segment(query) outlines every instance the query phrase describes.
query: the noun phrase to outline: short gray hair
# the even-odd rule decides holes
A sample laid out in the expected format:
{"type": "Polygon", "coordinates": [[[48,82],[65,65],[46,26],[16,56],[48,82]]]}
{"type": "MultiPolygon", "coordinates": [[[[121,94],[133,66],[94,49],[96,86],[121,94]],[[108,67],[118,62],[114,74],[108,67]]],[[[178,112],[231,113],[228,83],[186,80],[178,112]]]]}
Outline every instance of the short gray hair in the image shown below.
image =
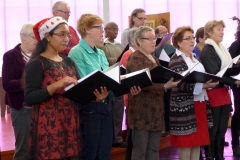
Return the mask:
{"type": "Polygon", "coordinates": [[[62,4],[68,4],[66,2],[62,1],[58,1],[53,5],[52,10],[53,15],[55,13],[53,12],[57,10],[61,8],[58,7],[62,4]]]}
{"type": "Polygon", "coordinates": [[[140,47],[140,45],[137,40],[143,38],[146,32],[150,31],[154,32],[154,30],[150,27],[146,26],[143,26],[139,27],[140,28],[136,31],[135,36],[135,41],[138,47],[140,47]]]}
{"type": "Polygon", "coordinates": [[[34,24],[32,23],[27,23],[23,25],[20,32],[21,42],[23,41],[22,36],[22,35],[26,35],[27,36],[31,34],[32,32],[33,34],[33,28],[34,24]]]}
{"type": "Polygon", "coordinates": [[[128,33],[127,38],[129,44],[131,47],[131,43],[129,43],[133,40],[134,42],[135,40],[134,36],[135,38],[135,34],[138,29],[137,27],[134,27],[130,29],[128,33]]]}

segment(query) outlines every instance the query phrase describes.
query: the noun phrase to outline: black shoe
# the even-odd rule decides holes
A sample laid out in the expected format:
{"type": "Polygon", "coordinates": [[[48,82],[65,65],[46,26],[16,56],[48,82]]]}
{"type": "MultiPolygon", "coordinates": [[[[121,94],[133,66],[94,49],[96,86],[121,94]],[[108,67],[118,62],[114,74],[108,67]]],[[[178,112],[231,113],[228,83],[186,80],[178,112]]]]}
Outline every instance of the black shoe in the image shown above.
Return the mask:
{"type": "Polygon", "coordinates": [[[126,142],[114,142],[116,143],[112,143],[112,147],[115,147],[126,148],[126,142]]]}
{"type": "Polygon", "coordinates": [[[162,132],[161,135],[161,137],[165,137],[169,135],[169,132],[167,130],[166,132],[162,132]]]}
{"type": "Polygon", "coordinates": [[[229,143],[225,141],[224,144],[224,146],[229,146],[229,143]]]}
{"type": "Polygon", "coordinates": [[[233,156],[240,157],[240,148],[238,147],[232,147],[233,152],[233,156]]]}

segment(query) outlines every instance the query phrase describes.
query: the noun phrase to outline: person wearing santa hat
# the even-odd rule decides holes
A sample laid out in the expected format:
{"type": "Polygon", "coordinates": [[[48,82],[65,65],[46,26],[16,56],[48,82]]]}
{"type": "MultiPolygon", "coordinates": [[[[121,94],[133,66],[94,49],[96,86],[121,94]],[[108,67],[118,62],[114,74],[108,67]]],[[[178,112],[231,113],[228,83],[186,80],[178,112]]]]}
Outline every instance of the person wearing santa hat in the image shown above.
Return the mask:
{"type": "Polygon", "coordinates": [[[55,17],[47,18],[34,25],[33,30],[35,37],[38,42],[35,50],[32,55],[31,59],[25,69],[25,77],[24,81],[25,93],[25,104],[32,107],[32,115],[28,147],[28,158],[32,160],[55,159],[79,159],[81,149],[80,146],[80,125],[77,105],[68,99],[61,96],[64,91],[64,87],[71,84],[77,84],[77,79],[80,78],[77,73],[74,62],[69,57],[63,56],[59,56],[59,52],[63,51],[67,46],[68,42],[71,37],[70,35],[67,21],[61,17],[55,17]]]}

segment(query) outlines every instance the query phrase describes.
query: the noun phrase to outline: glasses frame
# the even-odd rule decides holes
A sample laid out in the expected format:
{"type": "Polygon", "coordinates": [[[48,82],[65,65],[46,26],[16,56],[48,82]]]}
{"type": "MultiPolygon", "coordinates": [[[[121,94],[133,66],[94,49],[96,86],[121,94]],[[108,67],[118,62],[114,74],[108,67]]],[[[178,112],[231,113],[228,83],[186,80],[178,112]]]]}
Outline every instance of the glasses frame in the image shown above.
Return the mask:
{"type": "Polygon", "coordinates": [[[56,35],[64,39],[67,37],[69,39],[73,38],[72,37],[72,35],[63,33],[53,33],[53,35],[56,35]]]}
{"type": "Polygon", "coordinates": [[[90,28],[97,28],[101,30],[104,30],[104,28],[101,24],[101,26],[93,26],[90,28]]]}
{"type": "Polygon", "coordinates": [[[195,42],[196,38],[197,37],[192,36],[194,37],[189,37],[181,39],[183,40],[188,40],[186,41],[194,40],[195,42]]]}
{"type": "Polygon", "coordinates": [[[147,38],[143,37],[139,39],[141,39],[151,41],[155,41],[156,43],[157,38],[147,38]]]}
{"type": "Polygon", "coordinates": [[[69,11],[57,10],[64,13],[67,15],[70,15],[72,13],[69,11]]]}
{"type": "Polygon", "coordinates": [[[27,35],[30,37],[35,40],[36,40],[36,37],[35,37],[31,35],[27,35]]]}
{"type": "Polygon", "coordinates": [[[139,20],[144,21],[148,19],[146,18],[136,16],[139,20]]]}

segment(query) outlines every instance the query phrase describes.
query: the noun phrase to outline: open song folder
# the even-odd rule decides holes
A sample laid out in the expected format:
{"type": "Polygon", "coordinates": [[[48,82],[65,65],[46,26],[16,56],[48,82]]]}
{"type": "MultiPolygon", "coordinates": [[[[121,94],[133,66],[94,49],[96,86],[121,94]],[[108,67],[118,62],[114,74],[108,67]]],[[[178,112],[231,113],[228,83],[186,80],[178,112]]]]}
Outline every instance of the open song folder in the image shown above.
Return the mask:
{"type": "Polygon", "coordinates": [[[78,84],[76,85],[72,85],[74,84],[67,86],[64,90],[66,91],[61,95],[77,103],[81,104],[85,104],[96,99],[96,98],[93,92],[97,88],[99,92],[101,86],[105,86],[106,87],[108,91],[119,86],[120,80],[120,74],[119,63],[117,63],[103,71],[99,71],[97,70],[93,72],[78,80],[78,84]]]}
{"type": "Polygon", "coordinates": [[[113,92],[116,96],[120,96],[125,94],[130,93],[130,88],[134,86],[142,88],[152,85],[151,77],[150,72],[151,71],[148,68],[144,69],[137,71],[124,75],[125,77],[126,78],[121,80],[121,84],[117,87],[112,90],[113,92]]]}

